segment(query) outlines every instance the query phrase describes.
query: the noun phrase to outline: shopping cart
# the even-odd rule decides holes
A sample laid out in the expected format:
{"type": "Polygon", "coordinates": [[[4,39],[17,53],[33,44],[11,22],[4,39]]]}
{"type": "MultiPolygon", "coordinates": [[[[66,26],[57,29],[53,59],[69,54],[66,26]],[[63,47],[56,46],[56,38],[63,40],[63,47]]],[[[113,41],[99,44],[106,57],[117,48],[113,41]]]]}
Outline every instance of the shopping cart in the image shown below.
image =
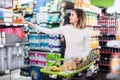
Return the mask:
{"type": "MultiPolygon", "coordinates": [[[[92,62],[85,66],[79,69],[74,71],[68,71],[68,72],[55,72],[55,71],[52,71],[49,68],[50,66],[49,67],[45,67],[45,68],[40,69],[40,70],[43,74],[45,78],[45,76],[49,77],[49,80],[51,79],[53,79],[53,80],[81,80],[80,78],[82,78],[84,76],[84,77],[87,77],[87,71],[90,71],[89,67],[94,64],[94,62],[92,62]],[[80,75],[78,76],[78,75],[80,75]],[[81,76],[83,76],[81,77],[81,76]]],[[[55,62],[54,64],[56,64],[58,61],[64,60],[64,59],[60,59],[56,61],[55,62]]],[[[42,80],[47,80],[47,78],[45,79],[46,78],[42,79],[42,80]]],[[[51,65],[52,67],[53,65],[51,65]]],[[[85,78],[84,79],[85,80],[85,78]]]]}
{"type": "MultiPolygon", "coordinates": [[[[87,77],[90,77],[86,75],[89,73],[91,72],[87,72],[92,70],[90,70],[90,66],[91,66],[95,64],[95,59],[88,64],[87,64],[79,69],[72,71],[59,72],[53,71],[50,70],[50,67],[57,64],[58,62],[66,60],[67,59],[62,58],[64,59],[59,59],[54,62],[54,63],[49,66],[47,66],[43,68],[40,69],[40,70],[43,75],[43,76],[42,80],[96,80],[98,79],[87,79],[87,77]],[[82,79],[83,75],[85,77],[82,79]]],[[[94,56],[96,55],[92,56],[94,55],[90,55],[90,57],[97,57],[98,59],[98,56],[94,56]]],[[[89,75],[93,77],[93,76],[89,74],[89,75]]],[[[56,65],[59,66],[61,65],[56,65]]]]}

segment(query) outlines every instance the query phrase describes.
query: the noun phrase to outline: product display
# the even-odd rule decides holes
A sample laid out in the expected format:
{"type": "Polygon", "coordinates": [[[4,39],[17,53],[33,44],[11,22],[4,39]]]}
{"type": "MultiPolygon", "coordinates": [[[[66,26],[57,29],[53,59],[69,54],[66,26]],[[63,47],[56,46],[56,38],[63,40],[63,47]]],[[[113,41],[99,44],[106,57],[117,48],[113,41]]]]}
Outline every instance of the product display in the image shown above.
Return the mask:
{"type": "Polygon", "coordinates": [[[8,80],[6,77],[3,79],[4,75],[10,75],[9,80],[66,80],[104,80],[111,79],[119,80],[120,70],[120,15],[118,10],[117,12],[117,6],[120,4],[116,4],[117,0],[112,0],[108,1],[102,0],[100,6],[98,6],[100,1],[90,0],[27,0],[1,0],[0,3],[0,80],[8,80]],[[14,73],[11,72],[16,70],[19,69],[21,70],[14,73]],[[113,1],[114,3],[112,8],[107,5],[112,5],[113,1]],[[108,13],[110,8],[112,13],[108,13]]]}
{"type": "MultiPolygon", "coordinates": [[[[22,16],[18,13],[14,13],[13,10],[9,9],[0,8],[0,15],[1,13],[0,21],[1,19],[0,24],[0,53],[1,51],[0,56],[1,65],[0,68],[0,73],[4,74],[5,72],[5,74],[8,73],[10,74],[10,78],[11,76],[11,72],[15,70],[19,69],[26,66],[24,63],[24,48],[25,46],[28,42],[28,38],[24,31],[23,27],[24,25],[21,17],[19,16],[22,16]]],[[[11,80],[11,78],[9,79],[11,80]]]]}

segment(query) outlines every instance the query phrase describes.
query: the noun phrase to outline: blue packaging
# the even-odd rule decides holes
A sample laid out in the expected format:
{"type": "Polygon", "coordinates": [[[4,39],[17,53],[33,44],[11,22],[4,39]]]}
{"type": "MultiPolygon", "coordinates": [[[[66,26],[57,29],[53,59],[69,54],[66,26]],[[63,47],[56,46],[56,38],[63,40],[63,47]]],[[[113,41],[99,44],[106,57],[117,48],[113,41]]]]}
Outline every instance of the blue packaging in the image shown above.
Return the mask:
{"type": "Polygon", "coordinates": [[[39,7],[34,7],[33,12],[39,12],[39,7]]]}
{"type": "Polygon", "coordinates": [[[42,76],[41,71],[40,73],[40,68],[36,67],[30,66],[29,70],[30,68],[29,72],[30,70],[29,74],[32,78],[32,80],[41,80],[42,76]]]}
{"type": "Polygon", "coordinates": [[[0,17],[3,17],[4,15],[4,13],[0,11],[0,17]]]}

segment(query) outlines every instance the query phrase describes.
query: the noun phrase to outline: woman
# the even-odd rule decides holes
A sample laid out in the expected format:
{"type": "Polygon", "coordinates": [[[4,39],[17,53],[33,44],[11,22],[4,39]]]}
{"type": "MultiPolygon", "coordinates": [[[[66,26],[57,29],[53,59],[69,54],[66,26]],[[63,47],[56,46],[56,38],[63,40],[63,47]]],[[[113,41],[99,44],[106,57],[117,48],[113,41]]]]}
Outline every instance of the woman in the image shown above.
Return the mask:
{"type": "MultiPolygon", "coordinates": [[[[32,27],[36,29],[41,31],[42,32],[49,34],[60,34],[64,35],[66,42],[65,58],[71,59],[68,61],[73,63],[69,64],[71,63],[67,64],[68,70],[70,65],[71,66],[73,64],[79,63],[82,59],[88,55],[90,51],[90,35],[87,29],[86,28],[86,20],[84,11],[80,9],[73,9],[69,18],[70,20],[71,25],[66,25],[58,28],[50,29],[45,28],[37,26],[30,22],[25,22],[28,24],[32,27]]],[[[72,69],[74,68],[73,66],[72,69]]]]}

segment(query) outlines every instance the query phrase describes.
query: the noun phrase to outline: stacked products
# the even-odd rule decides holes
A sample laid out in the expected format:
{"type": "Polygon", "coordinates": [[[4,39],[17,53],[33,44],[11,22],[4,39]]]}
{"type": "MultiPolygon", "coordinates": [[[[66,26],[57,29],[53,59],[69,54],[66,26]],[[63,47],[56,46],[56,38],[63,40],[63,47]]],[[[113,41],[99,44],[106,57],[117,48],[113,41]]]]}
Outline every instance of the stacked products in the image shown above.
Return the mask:
{"type": "Polygon", "coordinates": [[[31,66],[34,66],[43,67],[51,65],[52,63],[58,59],[60,59],[61,56],[60,53],[55,53],[47,52],[33,51],[29,51],[29,62],[31,66]]]}

